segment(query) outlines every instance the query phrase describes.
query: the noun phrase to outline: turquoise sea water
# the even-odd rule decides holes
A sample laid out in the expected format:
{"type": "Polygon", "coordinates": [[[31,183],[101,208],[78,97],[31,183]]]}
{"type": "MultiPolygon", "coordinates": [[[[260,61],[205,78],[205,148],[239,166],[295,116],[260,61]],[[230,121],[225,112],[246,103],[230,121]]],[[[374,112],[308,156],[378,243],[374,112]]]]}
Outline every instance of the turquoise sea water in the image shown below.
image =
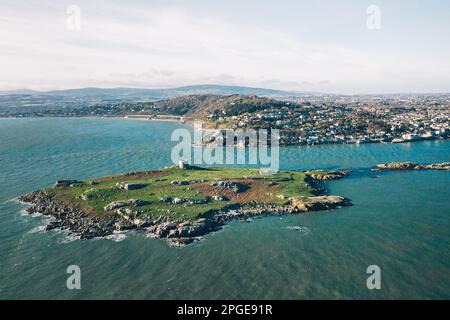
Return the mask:
{"type": "Polygon", "coordinates": [[[71,241],[61,232],[40,232],[44,218],[25,216],[19,212],[25,207],[12,199],[24,193],[48,186],[56,179],[69,178],[82,179],[170,165],[171,132],[181,126],[175,123],[95,119],[0,119],[0,299],[21,298],[81,299],[85,298],[212,299],[254,299],[258,298],[289,299],[390,299],[399,298],[450,299],[450,172],[432,171],[372,173],[369,169],[378,163],[393,161],[439,162],[450,161],[450,141],[440,141],[385,145],[380,144],[303,147],[286,147],[281,150],[281,169],[344,168],[353,170],[351,177],[326,184],[329,193],[345,196],[353,200],[354,206],[332,211],[293,216],[260,218],[251,223],[232,222],[219,232],[208,236],[204,241],[184,248],[170,247],[165,241],[148,239],[142,234],[128,233],[126,238],[119,242],[108,239],[84,241],[71,241]],[[366,286],[366,267],[374,264],[381,267],[381,290],[369,291],[366,286]],[[66,267],[73,264],[81,267],[81,290],[67,290],[66,285],[66,267]],[[306,232],[289,231],[288,226],[306,226],[306,232]]]}

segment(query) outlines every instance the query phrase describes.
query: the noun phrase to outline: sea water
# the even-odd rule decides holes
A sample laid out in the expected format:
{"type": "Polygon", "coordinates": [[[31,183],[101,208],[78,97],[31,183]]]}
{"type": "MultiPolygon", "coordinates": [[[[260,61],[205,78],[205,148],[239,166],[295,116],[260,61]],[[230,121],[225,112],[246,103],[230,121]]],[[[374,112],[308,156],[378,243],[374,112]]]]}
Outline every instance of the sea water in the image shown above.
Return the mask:
{"type": "Polygon", "coordinates": [[[44,232],[45,217],[33,217],[23,214],[25,206],[14,199],[22,194],[48,186],[58,179],[83,179],[171,165],[170,152],[176,142],[170,142],[170,134],[181,124],[165,122],[86,118],[62,119],[0,119],[0,299],[22,298],[43,299],[147,298],[152,299],[322,299],[450,299],[450,171],[411,171],[374,173],[369,170],[378,163],[394,161],[411,161],[427,163],[450,161],[450,141],[435,141],[399,144],[338,145],[285,147],[281,149],[281,169],[351,169],[350,177],[325,184],[329,193],[350,198],[355,205],[337,210],[299,215],[259,218],[250,223],[231,222],[221,231],[206,236],[203,241],[182,248],[169,246],[164,240],[154,240],[141,233],[118,234],[106,239],[78,240],[67,236],[65,232],[44,232]],[[68,290],[66,268],[77,264],[81,270],[81,290],[68,290]],[[381,270],[381,290],[368,290],[366,268],[377,264],[381,270]]]}

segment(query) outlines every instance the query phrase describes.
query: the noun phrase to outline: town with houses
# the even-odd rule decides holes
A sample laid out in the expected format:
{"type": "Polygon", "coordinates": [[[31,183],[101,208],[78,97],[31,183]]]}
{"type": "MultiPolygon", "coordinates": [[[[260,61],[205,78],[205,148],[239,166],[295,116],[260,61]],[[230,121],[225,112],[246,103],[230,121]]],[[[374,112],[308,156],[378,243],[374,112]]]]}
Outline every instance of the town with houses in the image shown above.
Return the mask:
{"type": "MultiPolygon", "coordinates": [[[[390,94],[368,95],[307,94],[295,95],[251,95],[231,94],[227,95],[209,94],[187,94],[180,96],[150,101],[140,96],[123,98],[113,96],[103,95],[95,100],[77,97],[73,101],[70,96],[65,97],[45,95],[45,104],[41,100],[44,95],[24,95],[19,99],[17,95],[0,95],[0,117],[119,117],[177,121],[189,123],[199,120],[203,121],[206,128],[225,129],[278,129],[280,133],[279,145],[307,145],[351,143],[355,144],[381,142],[386,143],[395,143],[448,138],[450,134],[450,94],[390,94]]],[[[220,134],[208,142],[218,142],[220,134]]]]}
{"type": "Polygon", "coordinates": [[[208,115],[208,119],[221,128],[230,128],[276,129],[280,129],[280,145],[309,145],[346,143],[350,144],[371,143],[379,142],[386,143],[397,143],[448,138],[450,134],[450,101],[447,96],[410,96],[406,97],[398,96],[365,96],[321,97],[307,101],[286,101],[285,106],[281,108],[266,109],[256,112],[229,116],[223,111],[217,111],[208,115]]]}

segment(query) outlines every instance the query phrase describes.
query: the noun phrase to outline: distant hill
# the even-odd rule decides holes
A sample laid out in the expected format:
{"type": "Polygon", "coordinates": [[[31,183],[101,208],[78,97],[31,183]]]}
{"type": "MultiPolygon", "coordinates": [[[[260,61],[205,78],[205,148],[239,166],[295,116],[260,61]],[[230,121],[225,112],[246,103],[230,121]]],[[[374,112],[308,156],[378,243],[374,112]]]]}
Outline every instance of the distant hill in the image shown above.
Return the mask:
{"type": "Polygon", "coordinates": [[[271,108],[279,108],[287,106],[287,102],[265,97],[242,95],[216,95],[209,94],[207,95],[187,95],[171,99],[154,102],[146,107],[157,113],[163,114],[204,117],[210,114],[215,113],[219,115],[224,114],[230,116],[242,114],[248,112],[254,112],[271,108]]]}
{"type": "Polygon", "coordinates": [[[0,95],[27,95],[38,94],[39,92],[34,90],[26,89],[16,89],[18,90],[0,91],[0,95]]]}
{"type": "Polygon", "coordinates": [[[225,108],[231,112],[235,112],[233,105],[243,105],[243,110],[253,105],[262,108],[266,105],[276,103],[273,101],[269,102],[263,98],[280,100],[319,94],[315,94],[303,92],[293,92],[278,90],[237,86],[211,85],[194,85],[184,87],[161,89],[129,88],[98,88],[92,87],[73,89],[49,91],[17,90],[0,92],[0,116],[8,116],[26,114],[30,115],[67,114],[79,114],[88,110],[91,106],[98,105],[106,106],[110,105],[127,104],[130,109],[132,104],[149,104],[159,102],[153,106],[161,113],[178,114],[206,114],[216,110],[213,108],[221,109],[225,108]],[[247,96],[247,98],[241,98],[237,96],[247,96]]]}
{"type": "Polygon", "coordinates": [[[250,87],[236,86],[212,85],[195,85],[193,86],[189,86],[181,87],[173,89],[167,89],[177,95],[200,94],[208,94],[231,95],[235,94],[244,95],[270,96],[277,97],[300,96],[307,94],[311,94],[306,92],[300,92],[277,90],[271,89],[250,87]]]}
{"type": "Polygon", "coordinates": [[[151,98],[157,100],[192,94],[215,94],[230,95],[234,94],[266,96],[280,97],[299,96],[312,93],[302,92],[286,91],[270,89],[238,86],[214,85],[194,85],[174,88],[155,89],[137,88],[99,88],[93,87],[47,91],[38,91],[23,89],[24,90],[0,91],[0,94],[7,95],[20,94],[29,95],[52,96],[93,97],[104,97],[117,98],[121,97],[132,98],[151,98]]]}

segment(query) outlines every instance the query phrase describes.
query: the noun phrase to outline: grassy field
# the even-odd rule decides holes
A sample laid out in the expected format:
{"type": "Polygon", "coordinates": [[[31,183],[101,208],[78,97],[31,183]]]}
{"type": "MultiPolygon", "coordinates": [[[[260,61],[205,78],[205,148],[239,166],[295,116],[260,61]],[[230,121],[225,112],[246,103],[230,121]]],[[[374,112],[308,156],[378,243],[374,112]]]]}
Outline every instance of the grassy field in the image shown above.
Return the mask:
{"type": "Polygon", "coordinates": [[[261,175],[257,169],[233,168],[194,168],[186,169],[172,168],[160,170],[133,173],[84,181],[71,187],[64,187],[50,188],[45,191],[60,200],[70,205],[78,207],[89,214],[100,215],[107,215],[113,213],[104,211],[104,207],[114,201],[127,201],[131,199],[137,199],[145,201],[144,205],[138,207],[128,206],[124,207],[155,218],[162,215],[168,216],[172,219],[193,220],[211,211],[234,206],[244,206],[257,203],[282,205],[287,204],[290,197],[306,197],[312,195],[313,187],[305,180],[308,174],[318,172],[302,172],[298,171],[282,172],[272,175],[261,175]],[[229,181],[238,184],[243,187],[241,193],[211,185],[218,181],[229,181]],[[205,202],[203,203],[188,203],[174,204],[161,201],[164,197],[189,199],[195,202],[205,202]],[[141,188],[134,190],[126,190],[117,186],[121,183],[142,184],[141,188]],[[191,181],[190,185],[172,185],[171,181],[191,181]],[[228,201],[213,200],[213,196],[227,196],[228,201]],[[194,180],[208,180],[201,182],[191,182],[194,180]]]}

